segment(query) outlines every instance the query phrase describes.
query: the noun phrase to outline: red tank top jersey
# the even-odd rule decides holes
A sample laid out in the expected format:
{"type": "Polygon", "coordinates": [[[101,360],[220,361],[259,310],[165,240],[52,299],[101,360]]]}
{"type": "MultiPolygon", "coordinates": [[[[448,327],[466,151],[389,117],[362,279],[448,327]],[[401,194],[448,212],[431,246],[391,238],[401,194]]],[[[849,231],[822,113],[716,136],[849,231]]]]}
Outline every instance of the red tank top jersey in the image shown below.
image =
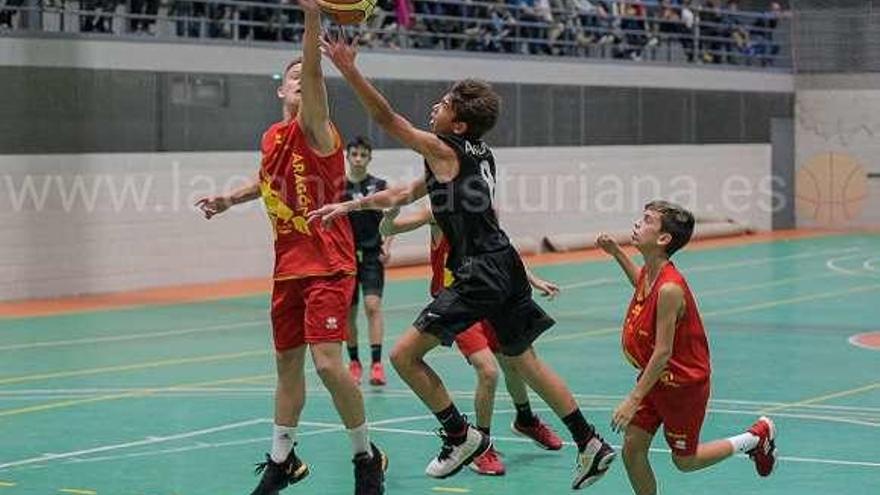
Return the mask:
{"type": "Polygon", "coordinates": [[[260,175],[261,193],[274,233],[276,254],[274,276],[275,280],[330,275],[341,273],[356,273],[353,233],[348,218],[342,218],[323,228],[319,222],[306,223],[306,213],[327,204],[341,201],[345,185],[345,171],[341,139],[335,129],[336,148],[330,155],[322,156],[311,149],[297,121],[275,123],[263,135],[261,144],[262,156],[260,175]]]}
{"type": "Polygon", "coordinates": [[[661,270],[659,276],[647,295],[643,297],[645,280],[645,269],[641,270],[636,290],[628,309],[622,334],[622,342],[624,354],[633,365],[640,370],[644,369],[653,353],[656,339],[656,321],[660,287],[667,283],[673,283],[680,286],[684,292],[685,307],[683,316],[678,319],[675,331],[672,355],[668,361],[667,368],[661,377],[661,383],[671,386],[685,385],[700,382],[710,377],[710,358],[707,338],[704,329],[695,299],[685,279],[670,261],[661,270]]]}
{"type": "Polygon", "coordinates": [[[440,229],[433,225],[431,227],[432,232],[430,245],[430,261],[432,269],[432,277],[430,287],[430,293],[433,298],[442,291],[442,289],[451,285],[453,280],[451,272],[445,266],[449,252],[450,246],[445,236],[441,233],[434,233],[440,229]]]}

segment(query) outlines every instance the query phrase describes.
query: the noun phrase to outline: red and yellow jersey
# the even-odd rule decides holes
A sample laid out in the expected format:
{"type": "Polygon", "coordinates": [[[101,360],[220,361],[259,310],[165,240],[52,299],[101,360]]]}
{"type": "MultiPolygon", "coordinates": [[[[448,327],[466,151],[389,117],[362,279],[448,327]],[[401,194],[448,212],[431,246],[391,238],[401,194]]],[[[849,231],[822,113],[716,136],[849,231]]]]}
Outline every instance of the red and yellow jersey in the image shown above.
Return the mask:
{"type": "Polygon", "coordinates": [[[308,145],[305,134],[296,121],[274,123],[263,135],[261,145],[262,157],[260,175],[262,197],[274,232],[276,256],[274,274],[275,280],[330,275],[340,273],[356,273],[353,233],[348,218],[341,218],[325,228],[318,222],[306,223],[307,213],[326,204],[342,201],[345,185],[345,171],[342,141],[334,128],[337,143],[334,152],[321,156],[308,145]]]}
{"type": "Polygon", "coordinates": [[[430,287],[430,293],[433,298],[444,288],[451,286],[454,279],[451,271],[446,267],[446,263],[450,249],[450,246],[446,238],[437,226],[432,224],[431,227],[430,263],[432,268],[432,277],[430,287]]]}
{"type": "Polygon", "coordinates": [[[683,314],[676,322],[672,354],[659,383],[670,386],[676,386],[701,382],[709,378],[711,370],[708,343],[697,305],[692,293],[685,279],[671,261],[662,268],[658,277],[648,293],[644,295],[645,269],[641,271],[635,293],[628,309],[622,334],[622,345],[625,356],[639,371],[644,369],[653,353],[656,340],[656,326],[659,290],[664,284],[673,283],[680,286],[684,292],[685,307],[683,314]]]}

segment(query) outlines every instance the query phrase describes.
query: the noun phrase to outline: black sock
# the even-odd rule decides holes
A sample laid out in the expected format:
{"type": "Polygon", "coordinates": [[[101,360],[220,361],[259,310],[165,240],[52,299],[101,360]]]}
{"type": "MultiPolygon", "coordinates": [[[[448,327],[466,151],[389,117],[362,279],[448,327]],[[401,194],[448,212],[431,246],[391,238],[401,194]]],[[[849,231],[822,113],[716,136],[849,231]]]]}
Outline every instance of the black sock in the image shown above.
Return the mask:
{"type": "Polygon", "coordinates": [[[490,427],[484,427],[476,426],[477,430],[478,430],[484,433],[487,437],[491,437],[490,431],[490,427]]]}
{"type": "Polygon", "coordinates": [[[574,441],[578,446],[579,450],[582,450],[587,443],[595,434],[593,426],[588,423],[581,412],[579,408],[577,408],[571,413],[563,418],[561,419],[571,433],[574,441]]]}
{"type": "Polygon", "coordinates": [[[459,445],[465,441],[468,426],[464,418],[453,404],[441,411],[434,413],[436,417],[441,424],[447,436],[451,439],[453,444],[459,445]]]}
{"type": "Polygon", "coordinates": [[[382,348],[382,344],[377,344],[379,345],[371,345],[372,363],[376,363],[381,361],[382,348]]]}
{"type": "Polygon", "coordinates": [[[351,361],[355,361],[359,362],[359,357],[358,346],[356,345],[354,346],[348,346],[348,352],[350,360],[351,361]]]}
{"type": "Polygon", "coordinates": [[[522,404],[514,404],[517,412],[515,422],[519,425],[528,427],[535,426],[538,422],[537,418],[532,411],[528,401],[522,404]]]}

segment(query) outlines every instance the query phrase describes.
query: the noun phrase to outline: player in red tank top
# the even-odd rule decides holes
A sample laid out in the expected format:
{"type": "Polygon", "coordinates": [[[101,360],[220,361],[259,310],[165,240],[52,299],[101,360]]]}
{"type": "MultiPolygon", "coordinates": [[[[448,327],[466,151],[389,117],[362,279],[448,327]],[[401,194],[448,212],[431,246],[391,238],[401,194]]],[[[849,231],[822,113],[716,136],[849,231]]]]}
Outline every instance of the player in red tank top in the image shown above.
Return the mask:
{"type": "MultiPolygon", "coordinates": [[[[497,385],[499,363],[504,373],[505,385],[517,412],[511,428],[514,433],[531,439],[538,446],[547,450],[560,450],[563,442],[558,435],[532,411],[525,382],[513,366],[500,351],[500,346],[494,329],[488,321],[480,321],[456,336],[455,342],[459,350],[478,375],[474,401],[476,419],[475,426],[489,436],[494,405],[494,398],[497,385]]],[[[398,209],[387,210],[380,226],[380,231],[383,236],[395,235],[414,230],[426,225],[430,227],[430,262],[432,270],[430,291],[432,298],[454,282],[453,273],[445,267],[450,246],[441,229],[434,223],[431,209],[426,207],[410,215],[398,218],[398,209]]],[[[497,450],[491,446],[485,453],[475,458],[469,467],[476,472],[485,475],[505,475],[506,468],[497,450]]],[[[529,270],[528,275],[533,287],[549,298],[558,294],[558,287],[537,277],[529,270]]]]}
{"type": "Polygon", "coordinates": [[[282,104],[284,120],[273,125],[263,134],[261,145],[262,159],[258,178],[246,186],[227,195],[205,198],[196,203],[209,219],[234,205],[262,197],[274,232],[275,262],[271,314],[278,380],[276,391],[272,451],[258,471],[263,476],[251,495],[273,495],[308,476],[308,466],[299,459],[294,450],[296,429],[305,401],[304,367],[307,345],[319,375],[332,397],[351,440],[354,458],[356,495],[375,495],[384,493],[384,472],[388,458],[369,441],[362,394],[342,362],[342,344],[347,335],[347,317],[354,285],[355,262],[353,234],[347,217],[325,226],[307,222],[307,214],[312,210],[342,200],[345,183],[342,140],[330,120],[319,47],[320,11],[315,0],[299,0],[306,16],[302,58],[288,64],[277,92],[282,104]]]}
{"type": "Polygon", "coordinates": [[[635,288],[624,322],[622,340],[623,354],[639,371],[636,385],[612,414],[612,428],[625,432],[623,458],[635,495],[656,495],[657,485],[648,458],[650,444],[659,426],[663,425],[667,443],[671,449],[673,463],[682,471],[693,471],[705,468],[743,451],[753,459],[759,475],[768,477],[775,464],[775,426],[768,417],[759,418],[745,433],[726,439],[700,444],[699,436],[708,404],[710,384],[710,359],[707,339],[695,299],[687,282],[669,258],[690,241],[695,222],[693,215],[682,207],[663,201],[655,201],[646,205],[642,217],[633,225],[632,242],[644,259],[644,266],[638,267],[610,236],[603,234],[597,238],[597,245],[615,258],[635,288]]]}

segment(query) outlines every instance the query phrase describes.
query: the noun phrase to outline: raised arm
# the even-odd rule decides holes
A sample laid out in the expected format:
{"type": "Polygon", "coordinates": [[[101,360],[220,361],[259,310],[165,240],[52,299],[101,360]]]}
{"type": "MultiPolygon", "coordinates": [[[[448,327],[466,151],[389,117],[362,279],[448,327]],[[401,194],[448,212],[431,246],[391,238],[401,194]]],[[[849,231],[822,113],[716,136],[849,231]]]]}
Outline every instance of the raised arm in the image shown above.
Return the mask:
{"type": "Polygon", "coordinates": [[[458,174],[458,159],[453,149],[432,133],[417,129],[407,119],[396,112],[384,96],[364,77],[355,64],[357,38],[348,44],[341,35],[335,39],[325,38],[321,40],[323,50],[352,88],[371,117],[375,121],[390,135],[423,156],[434,174],[442,183],[451,180],[458,174]]]}
{"type": "Polygon", "coordinates": [[[624,252],[614,239],[607,234],[602,233],[597,238],[597,245],[607,253],[613,256],[633,286],[637,286],[639,277],[640,269],[628,254],[624,252]]]}
{"type": "Polygon", "coordinates": [[[298,119],[300,125],[305,132],[312,148],[322,154],[328,154],[334,151],[338,144],[338,138],[330,123],[328,98],[321,65],[320,37],[321,25],[319,8],[315,0],[299,0],[299,4],[304,11],[305,19],[305,29],[302,41],[303,48],[301,82],[301,98],[298,119]]]}
{"type": "Polygon", "coordinates": [[[214,216],[224,212],[232,206],[254,200],[261,196],[259,177],[255,176],[252,180],[243,186],[224,195],[204,197],[198,200],[194,205],[204,213],[206,219],[210,219],[214,216]]]}

